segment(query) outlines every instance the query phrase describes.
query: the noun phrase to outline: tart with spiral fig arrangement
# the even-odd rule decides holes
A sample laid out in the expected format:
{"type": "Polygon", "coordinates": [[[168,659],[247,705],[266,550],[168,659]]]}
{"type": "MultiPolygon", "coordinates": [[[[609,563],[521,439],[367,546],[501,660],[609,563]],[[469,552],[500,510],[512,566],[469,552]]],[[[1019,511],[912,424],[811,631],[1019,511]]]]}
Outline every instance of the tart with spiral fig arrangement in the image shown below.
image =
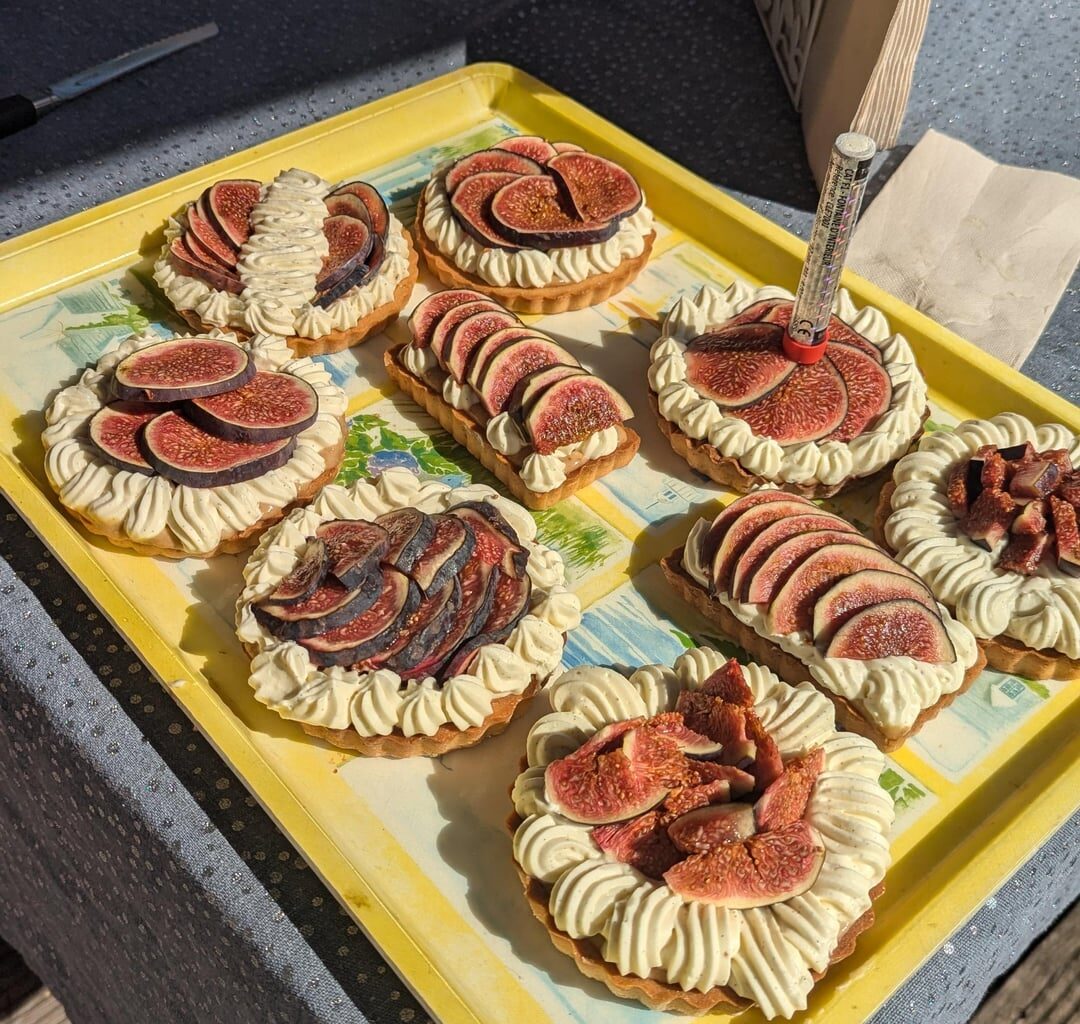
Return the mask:
{"type": "Polygon", "coordinates": [[[883,750],[894,750],[971,684],[986,663],[970,630],[952,617],[919,576],[841,518],[822,509],[808,499],[777,489],[762,489],[733,501],[712,520],[698,520],[683,547],[661,560],[662,571],[680,596],[756,659],[792,683],[808,679],[835,705],[838,725],[872,739],[883,750]]]}
{"type": "Polygon", "coordinates": [[[523,768],[513,787],[513,850],[532,913],[545,925],[555,946],[617,996],[638,1000],[651,1008],[696,1013],[757,1005],[767,1018],[789,1017],[806,1008],[809,992],[831,965],[852,953],[858,935],[873,924],[873,906],[889,863],[893,802],[878,783],[885,759],[867,739],[836,731],[831,703],[807,683],[792,688],[758,664],[740,665],[705,647],[681,655],[672,668],[650,664],[626,676],[607,668],[581,667],[561,675],[547,690],[553,711],[538,720],[529,734],[523,768]]]}
{"type": "Polygon", "coordinates": [[[432,294],[417,305],[409,318],[411,342],[387,350],[384,359],[390,379],[422,406],[530,509],[547,508],[609,472],[630,463],[639,448],[640,437],[623,423],[634,415],[627,401],[605,381],[589,373],[568,351],[534,327],[527,326],[503,306],[470,289],[450,289],[432,294]]]}
{"type": "Polygon", "coordinates": [[[414,232],[416,243],[429,269],[446,286],[479,290],[517,312],[550,314],[596,305],[628,285],[646,264],[655,238],[652,215],[633,176],[613,161],[587,152],[573,143],[551,142],[537,136],[513,136],[437,170],[419,198],[414,232]]]}
{"type": "Polygon", "coordinates": [[[1018,414],[1005,413],[988,420],[970,420],[923,438],[917,450],[900,461],[880,498],[876,523],[878,534],[900,563],[921,576],[934,593],[976,637],[992,668],[1033,678],[1069,679],[1080,675],[1080,453],[1080,438],[1059,423],[1037,426],[1018,414]]]}
{"type": "Polygon", "coordinates": [[[405,305],[417,278],[417,260],[408,235],[373,185],[358,179],[334,186],[314,173],[293,168],[282,172],[268,184],[246,179],[220,180],[209,187],[165,225],[165,243],[154,267],[154,279],[180,315],[195,329],[225,328],[242,336],[267,333],[282,336],[298,355],[313,355],[337,351],[358,344],[390,323],[405,305]]]}
{"type": "Polygon", "coordinates": [[[791,314],[793,295],[777,286],[752,289],[738,280],[724,292],[705,284],[694,298],[681,298],[665,317],[661,337],[651,348],[649,372],[650,400],[662,431],[675,451],[695,469],[738,492],[769,484],[810,497],[827,497],[886,468],[909,450],[928,414],[926,386],[906,339],[891,331],[882,313],[873,307],[856,308],[847,290],[839,290],[829,330],[826,355],[815,364],[801,365],[784,354],[783,339],[791,314]]]}
{"type": "Polygon", "coordinates": [[[580,622],[580,603],[565,587],[562,558],[535,540],[536,524],[524,509],[481,484],[454,488],[435,482],[422,483],[405,469],[391,469],[373,482],[326,486],[307,508],[297,509],[266,534],[244,569],[245,586],[237,607],[237,635],[253,659],[249,679],[257,699],[309,733],[365,755],[390,757],[437,756],[501,731],[521,705],[535,694],[561,661],[565,633],[580,622]]]}
{"type": "Polygon", "coordinates": [[[65,508],[92,532],[138,552],[176,557],[205,556],[248,549],[262,529],[279,520],[288,509],[305,501],[336,475],[343,457],[346,397],[324,368],[308,358],[295,356],[281,337],[257,335],[243,342],[223,331],[166,340],[151,331],[131,336],[107,353],[73,385],[60,391],[45,414],[45,474],[65,508]]]}

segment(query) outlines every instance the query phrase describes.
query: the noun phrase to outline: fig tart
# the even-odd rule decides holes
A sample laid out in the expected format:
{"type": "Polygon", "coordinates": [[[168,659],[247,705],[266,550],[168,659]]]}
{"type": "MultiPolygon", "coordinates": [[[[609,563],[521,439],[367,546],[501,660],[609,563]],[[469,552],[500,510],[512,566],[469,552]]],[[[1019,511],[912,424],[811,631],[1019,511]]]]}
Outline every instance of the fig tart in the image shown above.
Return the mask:
{"type": "Polygon", "coordinates": [[[741,492],[771,484],[810,497],[827,497],[884,469],[909,450],[928,414],[926,386],[906,339],[891,331],[882,313],[873,307],[856,308],[847,290],[839,290],[824,359],[804,366],[785,355],[782,340],[791,315],[793,295],[778,287],[751,288],[738,280],[723,292],[707,284],[692,298],[681,298],[665,317],[662,334],[650,352],[649,397],[660,426],[675,452],[695,469],[727,487],[741,492]]]}
{"type": "Polygon", "coordinates": [[[573,958],[579,969],[620,997],[638,1000],[653,1009],[699,1014],[717,1009],[737,1011],[755,1004],[766,1018],[790,1017],[807,1007],[808,994],[828,969],[853,951],[857,936],[873,924],[872,902],[883,890],[895,806],[878,781],[886,762],[866,738],[836,731],[831,703],[807,683],[789,687],[764,666],[726,661],[712,649],[697,647],[668,666],[648,665],[625,676],[609,668],[579,667],[564,674],[547,689],[553,712],[540,718],[529,733],[523,768],[513,787],[513,852],[531,910],[546,927],[556,948],[573,958]]]}
{"type": "Polygon", "coordinates": [[[879,538],[909,570],[919,573],[940,601],[976,636],[992,668],[1031,678],[1071,679],[1080,676],[1080,469],[1080,439],[1061,423],[1036,426],[1019,414],[1005,413],[988,420],[974,419],[924,437],[916,450],[898,462],[891,482],[881,493],[876,523],[879,538]]]}
{"type": "Polygon", "coordinates": [[[154,279],[180,315],[196,330],[223,328],[243,336],[270,334],[281,335],[298,355],[325,354],[356,345],[389,324],[405,305],[417,278],[417,258],[408,235],[373,185],[357,179],[334,186],[314,173],[294,168],[282,172],[268,184],[246,179],[221,180],[213,184],[166,224],[164,246],[154,266],[154,279]]]}
{"type": "Polygon", "coordinates": [[[623,423],[634,415],[627,401],[606,382],[586,371],[568,351],[537,329],[528,326],[498,303],[470,289],[449,289],[429,295],[416,306],[409,319],[411,342],[387,350],[384,363],[392,380],[428,412],[530,509],[547,508],[604,475],[629,463],[639,449],[640,437],[623,423]]]}
{"type": "Polygon", "coordinates": [[[129,337],[55,397],[44,418],[45,474],[65,508],[92,532],[139,552],[173,557],[208,556],[250,548],[259,532],[334,478],[344,455],[346,396],[323,367],[307,357],[296,357],[282,338],[259,334],[244,340],[222,331],[166,339],[149,330],[129,337]]]}
{"type": "Polygon", "coordinates": [[[948,612],[918,575],[840,518],[800,496],[769,487],[732,501],[713,521],[698,520],[683,546],[661,561],[663,571],[678,594],[755,658],[791,683],[809,679],[834,705],[839,726],[872,739],[883,751],[897,748],[973,682],[986,663],[971,631],[948,612]]]}
{"type": "Polygon", "coordinates": [[[446,286],[479,290],[519,313],[551,314],[596,305],[627,286],[646,264],[655,238],[652,215],[633,176],[621,166],[571,143],[551,142],[536,136],[514,136],[438,169],[420,195],[414,229],[415,241],[429,269],[446,286]]]}
{"type": "Polygon", "coordinates": [[[455,488],[436,482],[422,483],[407,470],[395,467],[371,482],[326,486],[305,509],[296,509],[266,534],[244,568],[245,585],[237,605],[237,635],[253,659],[249,681],[259,701],[332,744],[373,757],[435,756],[479,742],[485,735],[498,733],[559,665],[566,632],[580,624],[580,603],[564,586],[564,566],[558,554],[537,542],[534,519],[521,507],[481,484],[455,488]]]}

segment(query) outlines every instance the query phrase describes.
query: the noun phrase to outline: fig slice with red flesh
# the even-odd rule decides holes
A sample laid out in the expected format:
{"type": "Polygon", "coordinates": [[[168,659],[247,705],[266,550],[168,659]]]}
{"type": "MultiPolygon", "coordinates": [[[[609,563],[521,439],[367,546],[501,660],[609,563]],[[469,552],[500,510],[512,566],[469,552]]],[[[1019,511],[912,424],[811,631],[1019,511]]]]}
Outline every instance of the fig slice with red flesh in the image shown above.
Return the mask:
{"type": "Polygon", "coordinates": [[[753,506],[778,501],[802,501],[808,513],[821,511],[807,499],[778,489],[763,489],[754,491],[734,500],[722,509],[714,518],[701,542],[700,559],[702,564],[711,565],[717,548],[731,525],[744,511],[753,506]]]}
{"type": "Polygon", "coordinates": [[[400,635],[406,642],[396,645],[394,652],[380,662],[383,666],[396,672],[404,679],[408,679],[413,669],[427,658],[436,644],[440,641],[458,610],[461,599],[461,588],[455,579],[450,579],[442,588],[423,598],[402,625],[400,635]]]}
{"type": "Polygon", "coordinates": [[[316,284],[316,290],[320,292],[328,291],[352,274],[357,267],[363,264],[372,247],[373,233],[366,223],[351,216],[337,215],[328,217],[323,221],[323,231],[329,246],[329,250],[323,261],[316,284]]]}
{"type": "Polygon", "coordinates": [[[575,143],[563,141],[556,141],[551,144],[556,153],[577,152],[585,152],[585,148],[575,143]]]}
{"type": "Polygon", "coordinates": [[[738,600],[747,601],[749,582],[757,573],[766,559],[779,544],[792,537],[806,533],[827,530],[857,534],[855,527],[836,516],[825,512],[817,514],[800,514],[790,515],[770,524],[758,532],[736,558],[730,573],[729,593],[738,600]]]}
{"type": "Polygon", "coordinates": [[[913,577],[882,569],[862,569],[839,579],[815,601],[811,629],[815,644],[827,644],[839,627],[864,608],[900,598],[915,600],[932,612],[937,613],[937,602],[924,583],[913,577]]]}
{"type": "Polygon", "coordinates": [[[235,270],[239,253],[230,240],[223,237],[217,230],[203,211],[203,202],[201,198],[189,206],[186,213],[189,230],[203,247],[224,267],[229,270],[235,270]]]}
{"type": "Polygon", "coordinates": [[[697,761],[692,764],[691,769],[695,779],[686,785],[675,788],[664,801],[662,807],[664,822],[668,823],[690,810],[711,804],[726,802],[753,791],[756,783],[753,775],[732,765],[726,765],[711,761],[697,761]]]}
{"type": "Polygon", "coordinates": [[[296,443],[295,437],[264,443],[234,442],[206,433],[173,410],[161,414],[146,424],[138,438],[140,449],[145,459],[159,475],[176,484],[201,488],[222,486],[254,479],[285,464],[290,459],[296,443]]]}
{"type": "Polygon", "coordinates": [[[825,657],[864,660],[893,657],[910,657],[917,661],[932,664],[950,663],[956,661],[956,653],[941,618],[916,600],[898,599],[867,608],[857,613],[836,631],[825,652],[825,657]]]}
{"type": "Polygon", "coordinates": [[[243,289],[243,285],[235,274],[228,273],[199,259],[186,244],[184,235],[173,239],[169,244],[169,261],[175,271],[182,275],[197,278],[216,290],[239,294],[243,289]]]}
{"type": "Polygon", "coordinates": [[[277,586],[267,596],[265,600],[267,604],[284,607],[301,603],[313,595],[325,578],[329,563],[326,542],[317,538],[309,538],[307,545],[290,572],[278,582],[277,586]]]}
{"type": "Polygon", "coordinates": [[[521,180],[550,181],[550,179],[503,172],[487,172],[472,175],[461,182],[450,199],[451,210],[464,231],[486,247],[515,251],[522,247],[492,215],[494,197],[506,186],[521,180]]]}
{"type": "Polygon", "coordinates": [[[447,311],[453,307],[467,303],[481,301],[489,301],[483,294],[469,289],[447,289],[433,293],[422,300],[414,307],[407,321],[413,345],[418,348],[424,348],[430,346],[433,332],[438,322],[447,311]]]}
{"type": "Polygon", "coordinates": [[[521,175],[536,175],[544,173],[542,166],[530,157],[504,149],[490,149],[475,152],[459,159],[447,170],[444,179],[444,186],[447,193],[452,195],[460,184],[467,178],[475,174],[495,172],[510,173],[521,175]]]}
{"type": "Polygon", "coordinates": [[[386,513],[375,520],[376,524],[385,530],[388,536],[388,546],[384,558],[386,562],[409,574],[417,561],[435,537],[436,523],[431,517],[414,508],[402,508],[386,513]]]}
{"type": "Polygon", "coordinates": [[[503,347],[511,342],[531,338],[546,340],[546,336],[534,329],[521,324],[516,324],[496,331],[482,340],[471,352],[466,362],[465,373],[466,380],[475,390],[479,389],[483,374],[490,359],[503,347]]]}
{"type": "Polygon", "coordinates": [[[371,607],[379,596],[382,588],[381,574],[374,574],[363,581],[359,588],[348,588],[332,577],[326,577],[310,595],[300,601],[281,604],[265,600],[251,606],[257,621],[279,639],[299,640],[329,632],[348,623],[371,607]]]}
{"type": "Polygon", "coordinates": [[[752,836],[740,843],[723,844],[705,853],[694,854],[670,868],[664,875],[664,881],[674,892],[686,899],[734,909],[745,909],[783,902],[809,890],[817,879],[824,861],[825,849],[816,833],[805,821],[797,821],[771,832],[752,836]]]}
{"type": "Polygon", "coordinates": [[[389,566],[370,578],[375,581],[376,598],[365,610],[339,626],[300,641],[315,664],[325,666],[357,664],[393,644],[398,638],[401,628],[421,600],[419,591],[404,574],[389,566]]]}
{"type": "Polygon", "coordinates": [[[1039,535],[1013,536],[1002,551],[997,563],[997,568],[1007,572],[1014,572],[1027,576],[1033,575],[1039,568],[1045,556],[1051,548],[1051,537],[1044,533],[1039,535]]]}
{"type": "Polygon", "coordinates": [[[1055,537],[1055,551],[1058,567],[1063,571],[1072,575],[1080,574],[1080,531],[1076,507],[1053,494],[1048,498],[1055,537]]]}
{"type": "Polygon", "coordinates": [[[184,416],[206,431],[229,440],[245,442],[268,442],[300,434],[316,421],[319,407],[318,394],[306,381],[290,373],[258,371],[252,379],[237,389],[222,394],[190,400],[184,407],[184,416]]]}
{"type": "Polygon", "coordinates": [[[368,215],[367,220],[372,232],[385,241],[387,237],[389,225],[389,211],[382,196],[375,187],[364,181],[354,181],[342,184],[332,191],[327,198],[342,195],[352,195],[359,199],[365,207],[368,215]]]}
{"type": "Polygon", "coordinates": [[[478,392],[481,402],[489,415],[494,416],[504,411],[517,382],[530,373],[543,367],[558,365],[577,366],[577,362],[571,354],[546,336],[532,336],[508,343],[497,351],[488,361],[480,380],[478,392]]]}
{"type": "Polygon", "coordinates": [[[975,543],[987,550],[992,550],[1007,534],[1013,521],[1019,512],[1019,507],[1016,502],[1008,493],[998,490],[984,489],[972,503],[967,514],[960,522],[960,529],[975,543]]]}
{"type": "Polygon", "coordinates": [[[746,680],[742,667],[736,659],[730,657],[726,663],[704,680],[699,689],[702,693],[719,698],[727,703],[749,708],[754,706],[753,694],[746,680]]]}
{"type": "Polygon", "coordinates": [[[950,509],[957,518],[963,518],[967,513],[974,496],[969,494],[967,481],[968,475],[968,465],[967,460],[961,460],[953,466],[947,479],[946,494],[950,509]]]}
{"type": "Polygon", "coordinates": [[[235,264],[227,264],[212,250],[202,243],[194,231],[189,228],[183,235],[183,239],[186,246],[198,260],[207,266],[211,267],[226,275],[239,278],[235,268],[235,264]]]}
{"type": "MultiPolygon", "coordinates": [[[[791,572],[813,553],[837,544],[858,546],[881,553],[874,543],[855,532],[838,527],[821,530],[812,530],[798,534],[777,544],[773,551],[760,563],[756,571],[747,578],[745,587],[746,599],[750,604],[769,605],[789,578],[791,572]]],[[[896,563],[892,563],[893,567],[885,566],[885,570],[909,574],[896,563]]],[[[852,571],[871,566],[858,564],[852,571]]]]}
{"type": "MultiPolygon", "coordinates": [[[[541,249],[588,245],[605,241],[614,236],[618,229],[618,220],[581,220],[571,211],[558,185],[547,175],[518,177],[502,184],[490,197],[490,222],[499,236],[509,239],[518,246],[541,249]]],[[[464,184],[453,197],[452,204],[464,190],[464,184]]]]}
{"type": "Polygon", "coordinates": [[[363,261],[354,261],[346,274],[338,278],[336,282],[321,289],[312,301],[313,306],[324,308],[354,289],[364,285],[375,276],[384,259],[385,251],[382,241],[378,236],[372,235],[371,248],[363,261]]]}
{"type": "Polygon", "coordinates": [[[457,504],[447,510],[447,514],[461,519],[470,529],[475,539],[473,554],[515,579],[520,579],[525,576],[529,553],[520,543],[516,532],[492,503],[484,501],[470,501],[457,504]]]}
{"type": "Polygon", "coordinates": [[[1015,535],[1026,536],[1035,536],[1046,532],[1048,528],[1047,514],[1049,509],[1049,503],[1045,500],[1035,499],[1027,503],[1013,520],[1010,526],[1010,532],[1015,535]]]}
{"type": "Polygon", "coordinates": [[[689,727],[722,744],[720,760],[724,765],[733,765],[752,774],[757,788],[763,788],[782,772],[783,766],[776,744],[762,725],[753,708],[730,703],[717,696],[699,691],[682,691],[676,704],[676,711],[682,714],[689,727]]]}
{"type": "Polygon", "coordinates": [[[498,331],[521,324],[517,317],[505,310],[485,310],[466,317],[451,331],[444,344],[442,350],[447,369],[453,378],[460,383],[466,381],[466,369],[469,357],[475,348],[487,338],[498,331]]]}
{"type": "Polygon", "coordinates": [[[493,586],[493,597],[489,613],[472,638],[461,645],[447,664],[444,671],[445,676],[449,677],[468,671],[478,649],[487,644],[500,643],[507,638],[527,611],[531,594],[531,579],[526,575],[517,580],[499,570],[493,586]]]}
{"type": "Polygon", "coordinates": [[[440,514],[429,517],[434,521],[434,535],[426,549],[415,562],[408,573],[425,594],[440,589],[470,559],[476,542],[473,532],[467,523],[459,517],[440,514]]]}
{"type": "Polygon", "coordinates": [[[673,844],[656,811],[650,811],[628,821],[601,825],[594,828],[591,833],[592,838],[599,848],[617,860],[629,865],[648,877],[658,880],[662,878],[664,872],[680,860],[682,855],[673,844]]]}
{"type": "Polygon", "coordinates": [[[250,236],[250,216],[254,206],[260,201],[262,190],[261,182],[245,179],[230,179],[217,182],[208,189],[204,203],[205,212],[213,227],[238,250],[250,236]]]}
{"type": "MultiPolygon", "coordinates": [[[[883,362],[883,356],[877,347],[835,315],[831,316],[828,331],[828,345],[836,344],[859,350],[879,364],[883,362]]],[[[735,319],[746,322],[755,320],[778,324],[786,329],[789,325],[793,304],[792,300],[776,299],[768,299],[756,303],[740,312],[735,319]]]]}
{"type": "Polygon", "coordinates": [[[235,390],[248,383],[255,376],[256,368],[247,351],[231,341],[207,338],[176,338],[156,343],[131,353],[123,358],[114,368],[112,389],[117,398],[128,401],[171,402],[207,397],[235,390]]]}
{"type": "Polygon", "coordinates": [[[849,441],[873,427],[881,416],[890,406],[893,392],[891,379],[883,366],[859,350],[851,347],[837,346],[826,357],[839,373],[843,380],[847,396],[847,411],[839,426],[823,440],[849,441]]]}
{"type": "Polygon", "coordinates": [[[727,843],[736,843],[748,838],[756,832],[754,808],[749,804],[736,802],[710,804],[688,811],[668,824],[666,832],[678,850],[688,854],[705,853],[719,845],[727,843]]]}
{"type": "Polygon", "coordinates": [[[1059,468],[1052,462],[1033,459],[1015,470],[1008,487],[1010,495],[1021,500],[1045,497],[1055,490],[1061,475],[1059,468]]]}
{"type": "Polygon", "coordinates": [[[567,377],[587,374],[581,366],[552,365],[554,366],[543,367],[528,374],[517,382],[506,404],[506,411],[521,423],[525,414],[531,406],[533,399],[550,384],[567,377]]]}
{"type": "Polygon", "coordinates": [[[130,402],[113,402],[103,407],[94,414],[89,423],[89,439],[106,461],[119,469],[153,476],[154,470],[142,453],[137,439],[144,426],[162,412],[164,406],[130,402]]]}
{"type": "Polygon", "coordinates": [[[331,194],[324,200],[328,217],[337,216],[348,216],[363,222],[371,229],[370,215],[366,206],[357,196],[347,193],[331,194]]]}
{"type": "Polygon", "coordinates": [[[676,712],[665,712],[654,716],[646,721],[641,728],[671,740],[682,753],[691,758],[707,758],[719,755],[721,751],[721,744],[687,726],[682,716],[676,712]]]}
{"type": "Polygon", "coordinates": [[[542,165],[555,156],[558,151],[556,147],[540,136],[525,136],[519,135],[507,138],[495,143],[492,148],[513,153],[524,156],[542,165]]]}
{"type": "Polygon", "coordinates": [[[773,324],[755,322],[726,327],[700,335],[690,342],[684,353],[688,381],[699,394],[726,408],[748,406],[769,394],[795,372],[798,365],[784,354],[782,345],[783,329],[773,324]]]}
{"type": "Polygon", "coordinates": [[[768,607],[767,628],[775,635],[786,635],[794,633],[811,633],[814,607],[818,599],[841,579],[864,569],[873,569],[917,578],[877,546],[855,542],[854,536],[836,532],[828,544],[814,550],[790,570],[782,584],[775,592],[768,607]]]}
{"type": "Polygon", "coordinates": [[[749,405],[727,410],[728,414],[747,422],[755,434],[771,438],[782,445],[790,445],[822,439],[840,426],[847,412],[848,404],[843,378],[827,358],[811,365],[800,365],[777,386],[762,398],[749,405]]]}
{"type": "Polygon", "coordinates": [[[824,750],[820,747],[814,747],[804,756],[786,765],[782,773],[770,783],[753,806],[753,819],[759,832],[771,831],[800,820],[803,816],[811,793],[819,775],[824,768],[824,750]]]}
{"type": "Polygon", "coordinates": [[[442,368],[447,371],[448,342],[455,329],[467,319],[477,314],[487,312],[505,314],[506,310],[493,300],[482,298],[477,300],[453,306],[442,315],[431,331],[429,346],[442,368]]]}
{"type": "Polygon", "coordinates": [[[327,543],[329,572],[346,587],[357,587],[369,576],[377,573],[379,564],[389,550],[389,534],[382,526],[362,520],[338,519],[324,522],[316,529],[316,536],[327,543]]]}
{"type": "Polygon", "coordinates": [[[590,153],[573,151],[558,154],[550,159],[546,166],[564,192],[571,206],[581,220],[600,222],[620,219],[637,211],[642,203],[642,193],[636,181],[630,173],[614,162],[590,153]]]}
{"type": "Polygon", "coordinates": [[[533,397],[522,422],[535,450],[542,455],[550,454],[561,447],[581,441],[597,432],[614,426],[634,416],[633,410],[623,397],[605,381],[588,373],[561,378],[549,384],[533,397]]]}

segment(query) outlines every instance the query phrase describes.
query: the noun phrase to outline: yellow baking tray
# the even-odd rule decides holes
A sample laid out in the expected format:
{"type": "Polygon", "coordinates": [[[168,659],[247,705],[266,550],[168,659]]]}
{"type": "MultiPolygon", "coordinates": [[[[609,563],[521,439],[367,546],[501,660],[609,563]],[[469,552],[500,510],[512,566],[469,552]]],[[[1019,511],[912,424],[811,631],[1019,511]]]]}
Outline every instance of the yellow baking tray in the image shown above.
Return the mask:
{"type": "MultiPolygon", "coordinates": [[[[542,538],[561,552],[587,614],[568,642],[566,663],[669,661],[693,643],[726,644],[670,596],[654,563],[683,538],[696,515],[729,498],[672,456],[645,407],[647,353],[660,311],[704,281],[796,284],[804,243],[578,104],[511,66],[475,65],[276,139],[0,244],[0,487],[139,654],[433,1014],[445,1021],[638,1021],[661,1016],[610,997],[553,950],[521,898],[502,821],[528,724],[542,711],[542,698],[502,736],[436,761],[389,762],[357,758],[316,742],[251,699],[245,661],[230,627],[242,560],[232,557],[174,563],[126,554],[86,534],[62,513],[44,479],[39,435],[50,396],[133,328],[175,329],[147,273],[165,218],[214,179],[234,176],[267,179],[289,165],[307,167],[332,180],[363,174],[390,195],[397,215],[409,222],[417,193],[435,164],[517,130],[571,140],[620,161],[637,176],[660,223],[651,263],[630,288],[597,308],[540,320],[547,331],[572,340],[589,366],[610,377],[638,409],[643,452],[633,465],[537,517],[542,538]]],[[[864,1021],[1074,810],[1080,785],[1075,683],[1033,681],[986,672],[971,690],[891,759],[882,781],[897,803],[894,861],[875,926],[812,993],[806,1021],[864,1021]]],[[[1011,410],[1080,430],[1077,409],[856,276],[845,276],[857,304],[876,304],[910,340],[932,391],[931,429],[946,429],[959,418],[1011,410]]],[[[382,337],[323,361],[350,394],[350,427],[344,481],[393,463],[455,483],[481,474],[474,462],[385,382],[382,337]]],[[[834,504],[865,525],[875,496],[873,484],[834,504]]]]}

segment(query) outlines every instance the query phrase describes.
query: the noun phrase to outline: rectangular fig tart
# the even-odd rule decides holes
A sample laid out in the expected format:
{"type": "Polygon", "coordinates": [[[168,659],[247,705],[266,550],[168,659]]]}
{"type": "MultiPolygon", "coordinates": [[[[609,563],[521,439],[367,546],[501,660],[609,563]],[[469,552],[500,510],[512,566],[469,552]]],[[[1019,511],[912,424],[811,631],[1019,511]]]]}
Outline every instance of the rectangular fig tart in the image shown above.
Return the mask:
{"type": "Polygon", "coordinates": [[[986,663],[973,634],[940,604],[923,580],[841,518],[803,498],[775,489],[761,489],[733,501],[712,521],[698,520],[683,546],[660,563],[669,582],[685,600],[755,657],[789,681],[808,679],[835,704],[838,724],[871,739],[884,750],[894,750],[970,685],[986,663]]]}
{"type": "Polygon", "coordinates": [[[627,401],[606,382],[588,372],[565,348],[491,299],[470,289],[449,289],[429,295],[416,306],[409,319],[412,342],[389,349],[384,361],[391,379],[460,442],[526,506],[535,509],[548,508],[607,473],[628,464],[639,449],[640,436],[622,424],[634,414],[627,401]]]}

